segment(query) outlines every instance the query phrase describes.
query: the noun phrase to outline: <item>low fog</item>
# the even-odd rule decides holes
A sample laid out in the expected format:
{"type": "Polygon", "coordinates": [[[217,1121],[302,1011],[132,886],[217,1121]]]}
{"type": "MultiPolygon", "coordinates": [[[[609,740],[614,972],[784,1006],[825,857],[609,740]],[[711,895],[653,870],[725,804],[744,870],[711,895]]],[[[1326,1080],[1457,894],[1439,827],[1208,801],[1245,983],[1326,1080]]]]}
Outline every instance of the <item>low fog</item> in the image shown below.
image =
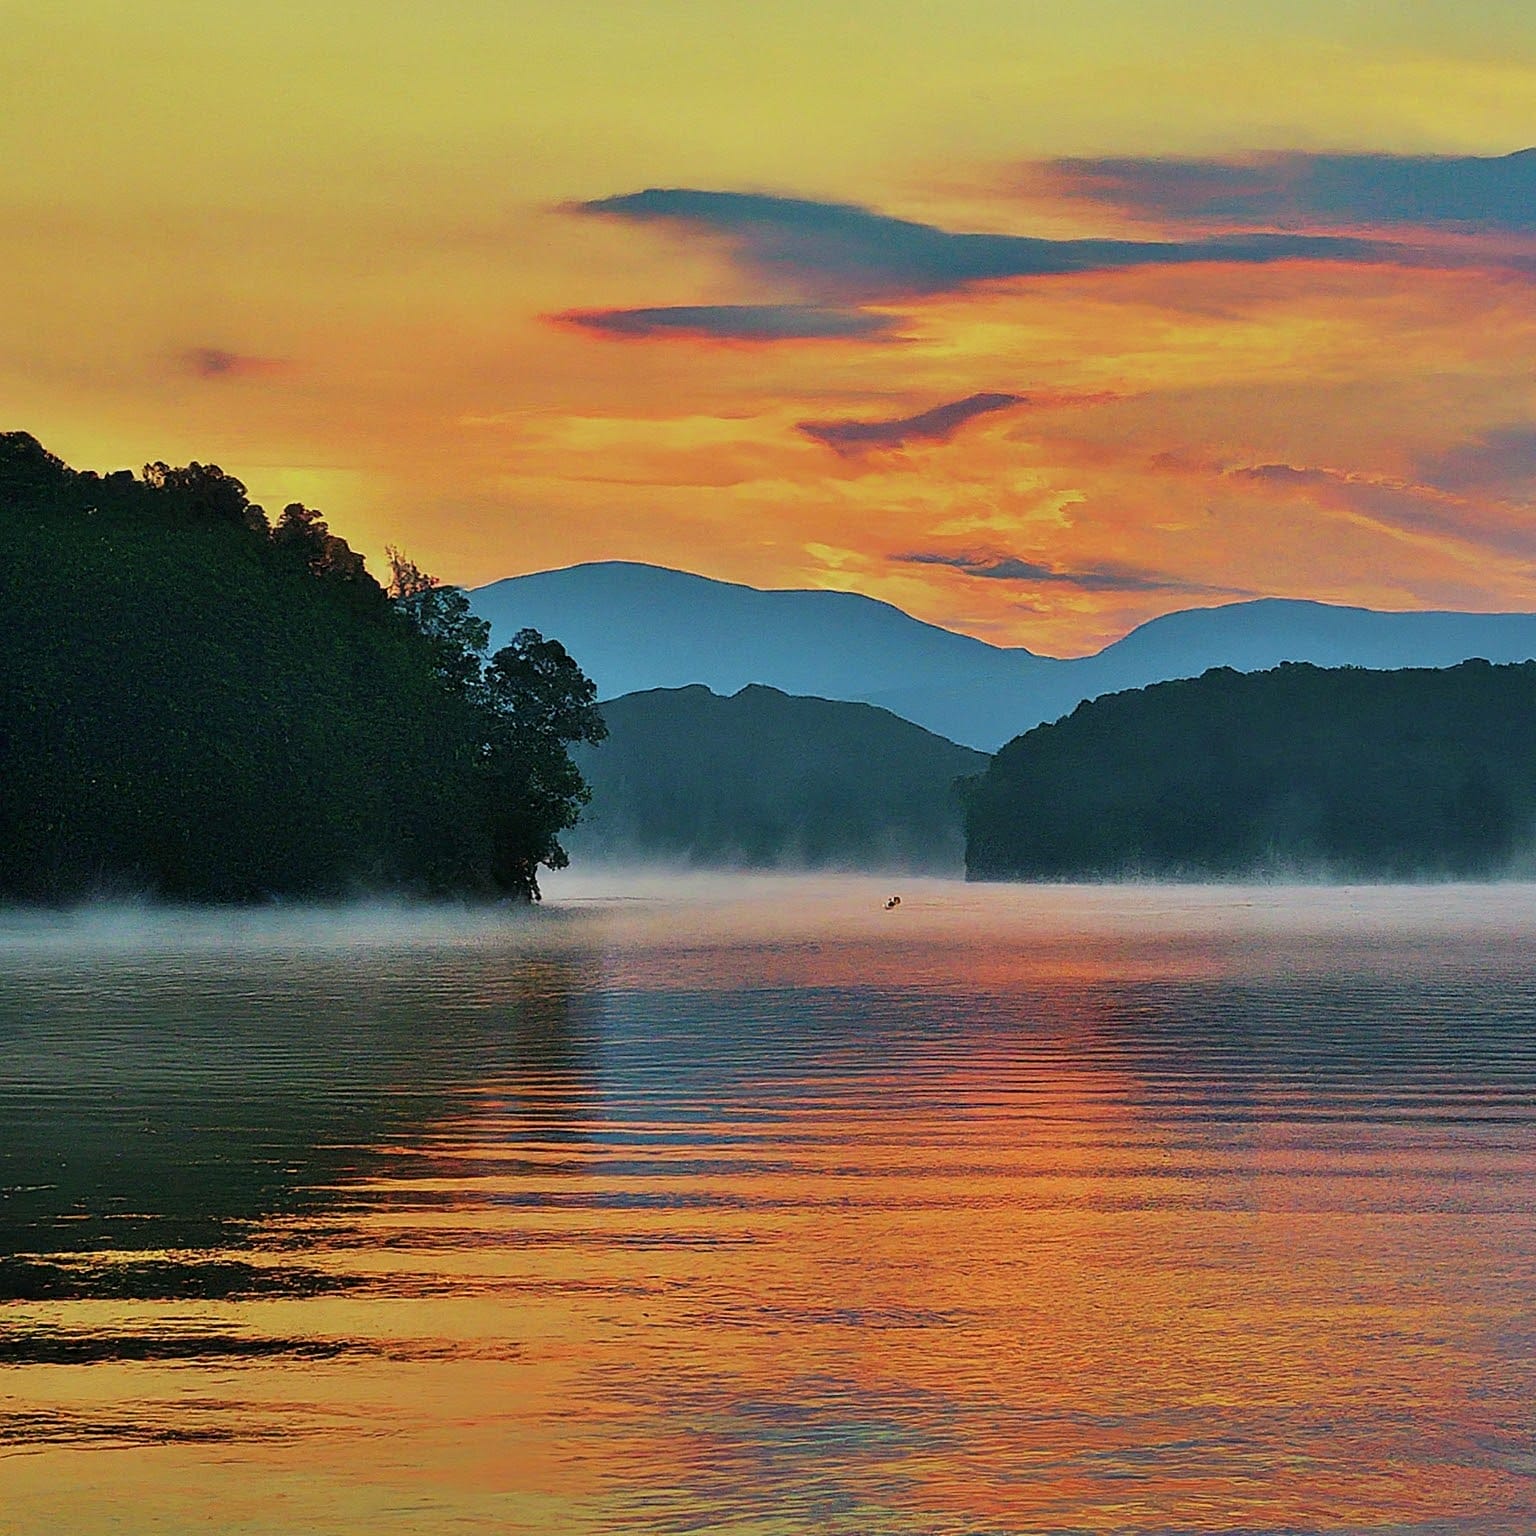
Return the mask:
{"type": "Polygon", "coordinates": [[[919,941],[1026,947],[1048,934],[1062,940],[1121,931],[1342,934],[1443,928],[1508,931],[1536,925],[1536,887],[1527,874],[1491,884],[1436,881],[1387,885],[1318,880],[1315,871],[1291,871],[1284,877],[1197,883],[1128,879],[1098,883],[994,883],[916,875],[700,870],[645,864],[573,868],[548,875],[543,904],[463,904],[380,900],[213,908],[162,906],[142,901],[104,900],[62,909],[0,908],[0,966],[61,962],[94,952],[208,955],[219,952],[352,954],[387,969],[408,965],[410,952],[461,948],[543,952],[600,946],[670,949],[716,943],[891,941],[896,946],[919,941]]]}

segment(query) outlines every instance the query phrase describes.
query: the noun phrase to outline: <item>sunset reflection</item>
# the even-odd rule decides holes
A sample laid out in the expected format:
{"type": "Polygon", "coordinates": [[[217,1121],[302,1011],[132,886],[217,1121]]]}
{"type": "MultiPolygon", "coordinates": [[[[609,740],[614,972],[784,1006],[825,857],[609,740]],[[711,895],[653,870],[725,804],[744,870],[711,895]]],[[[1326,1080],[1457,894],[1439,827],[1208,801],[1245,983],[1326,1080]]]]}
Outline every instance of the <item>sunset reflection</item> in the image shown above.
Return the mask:
{"type": "MultiPolygon", "coordinates": [[[[1390,922],[1345,933],[1349,894],[1017,893],[911,887],[896,930],[861,885],[805,888],[797,917],[769,896],[725,910],[673,902],[572,905],[569,920],[384,963],[378,997],[414,969],[413,996],[460,1036],[446,1056],[431,1029],[380,1052],[362,1013],[328,1054],[337,1093],[356,1097],[367,1078],[417,1106],[338,1158],[340,1170],[218,1251],[161,1253],[169,1265],[243,1264],[227,1294],[150,1287],[138,1252],[140,1300],[108,1288],[106,1255],[76,1255],[81,1286],[9,1304],[8,1496],[36,1530],[67,1487],[71,1530],[107,1531],[124,1499],[167,1514],[216,1506],[231,1529],[607,1531],[1495,1531],[1536,1520],[1523,1415],[1532,1389],[1534,1058],[1518,1029],[1534,1002],[1512,938],[1459,965],[1422,959],[1427,930],[1450,946],[1492,920],[1452,893],[1397,894],[1390,922]],[[1475,991],[1487,1005],[1471,1024],[1456,1000],[1475,991]],[[284,1294],[257,1271],[309,1277],[284,1294]],[[1342,945],[1352,953],[1347,987],[1332,982],[1342,945]]],[[[1532,921],[1514,887],[1498,899],[1512,934],[1532,921]]],[[[298,964],[291,1001],[316,993],[298,964]]]]}

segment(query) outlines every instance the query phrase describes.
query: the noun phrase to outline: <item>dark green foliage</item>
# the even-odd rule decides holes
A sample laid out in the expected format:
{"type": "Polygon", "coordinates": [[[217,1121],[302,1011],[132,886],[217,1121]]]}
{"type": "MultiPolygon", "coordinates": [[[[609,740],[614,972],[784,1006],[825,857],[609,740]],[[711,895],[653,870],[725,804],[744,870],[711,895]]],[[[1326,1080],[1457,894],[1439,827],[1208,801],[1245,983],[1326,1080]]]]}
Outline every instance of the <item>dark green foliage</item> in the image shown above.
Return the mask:
{"type": "MultiPolygon", "coordinates": [[[[212,466],[148,466],[144,477],[75,473],[20,433],[0,435],[0,526],[8,554],[0,581],[0,898],[51,901],[115,891],[205,902],[392,890],[535,893],[530,877],[498,878],[499,845],[512,812],[497,796],[515,789],[548,820],[571,811],[569,794],[553,812],[521,784],[496,742],[509,728],[457,646],[464,632],[437,633],[386,593],[313,510],[291,504],[272,528],[238,481],[212,466]]],[[[435,589],[429,608],[453,610],[452,589],[435,589]]]]}
{"type": "Polygon", "coordinates": [[[656,859],[707,866],[765,867],[794,865],[942,871],[958,869],[961,855],[960,807],[951,790],[954,779],[981,769],[988,759],[870,705],[790,696],[771,688],[751,685],[727,699],[695,686],[630,694],[601,705],[611,736],[600,753],[579,756],[593,789],[592,808],[578,832],[578,851],[615,859],[656,859]]]}
{"type": "Polygon", "coordinates": [[[1190,878],[1290,871],[1359,878],[1477,877],[1500,873],[1529,849],[1536,826],[1536,663],[1500,666],[1474,659],[1451,669],[1386,672],[1290,664],[1256,675],[1215,668],[1197,679],[1163,684],[1082,704],[1068,717],[1010,741],[967,791],[967,870],[972,877],[1095,878],[1141,874],[1190,878]]]}
{"type": "Polygon", "coordinates": [[[501,889],[533,899],[538,899],[537,868],[563,868],[570,862],[558,834],[575,825],[590,793],[567,748],[574,743],[599,744],[608,732],[595,701],[596,689],[557,641],[545,640],[536,630],[524,629],[490,659],[481,683],[487,731],[483,768],[491,786],[491,875],[501,889]]]}
{"type": "Polygon", "coordinates": [[[489,645],[491,625],[473,614],[466,594],[456,587],[442,586],[391,547],[386,550],[392,573],[387,593],[396,611],[433,646],[434,668],[449,686],[464,693],[474,690],[481,680],[484,655],[489,645]]]}

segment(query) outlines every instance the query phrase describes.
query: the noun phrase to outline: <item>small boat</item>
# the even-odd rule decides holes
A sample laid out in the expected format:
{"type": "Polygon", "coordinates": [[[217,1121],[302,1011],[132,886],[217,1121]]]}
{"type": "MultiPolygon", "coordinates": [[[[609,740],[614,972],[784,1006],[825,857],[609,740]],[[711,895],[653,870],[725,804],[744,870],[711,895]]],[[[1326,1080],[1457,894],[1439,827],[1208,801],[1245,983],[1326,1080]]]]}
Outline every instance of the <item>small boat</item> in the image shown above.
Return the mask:
{"type": "Polygon", "coordinates": [[[901,897],[898,895],[892,895],[885,903],[885,910],[889,911],[894,909],[901,904],[901,897]]]}

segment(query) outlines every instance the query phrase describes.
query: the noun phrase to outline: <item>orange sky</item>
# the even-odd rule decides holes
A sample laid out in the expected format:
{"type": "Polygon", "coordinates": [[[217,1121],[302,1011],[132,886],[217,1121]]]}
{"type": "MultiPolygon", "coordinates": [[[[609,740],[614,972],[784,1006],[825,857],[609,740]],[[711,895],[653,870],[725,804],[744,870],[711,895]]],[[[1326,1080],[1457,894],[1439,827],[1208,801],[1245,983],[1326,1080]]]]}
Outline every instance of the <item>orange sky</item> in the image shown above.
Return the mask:
{"type": "Polygon", "coordinates": [[[218,461],[272,508],[302,497],[375,561],[386,541],[463,584],[585,559],[644,559],[759,585],[848,587],[980,636],[1064,654],[1094,647],[1157,612],[1260,593],[1392,607],[1536,608],[1536,284],[1536,156],[1509,158],[1535,138],[1536,16],[1526,4],[1092,0],[1068,8],[998,0],[783,3],[463,0],[429,8],[322,0],[265,6],[12,0],[0,70],[0,426],[28,430],[79,467],[218,461]]]}

